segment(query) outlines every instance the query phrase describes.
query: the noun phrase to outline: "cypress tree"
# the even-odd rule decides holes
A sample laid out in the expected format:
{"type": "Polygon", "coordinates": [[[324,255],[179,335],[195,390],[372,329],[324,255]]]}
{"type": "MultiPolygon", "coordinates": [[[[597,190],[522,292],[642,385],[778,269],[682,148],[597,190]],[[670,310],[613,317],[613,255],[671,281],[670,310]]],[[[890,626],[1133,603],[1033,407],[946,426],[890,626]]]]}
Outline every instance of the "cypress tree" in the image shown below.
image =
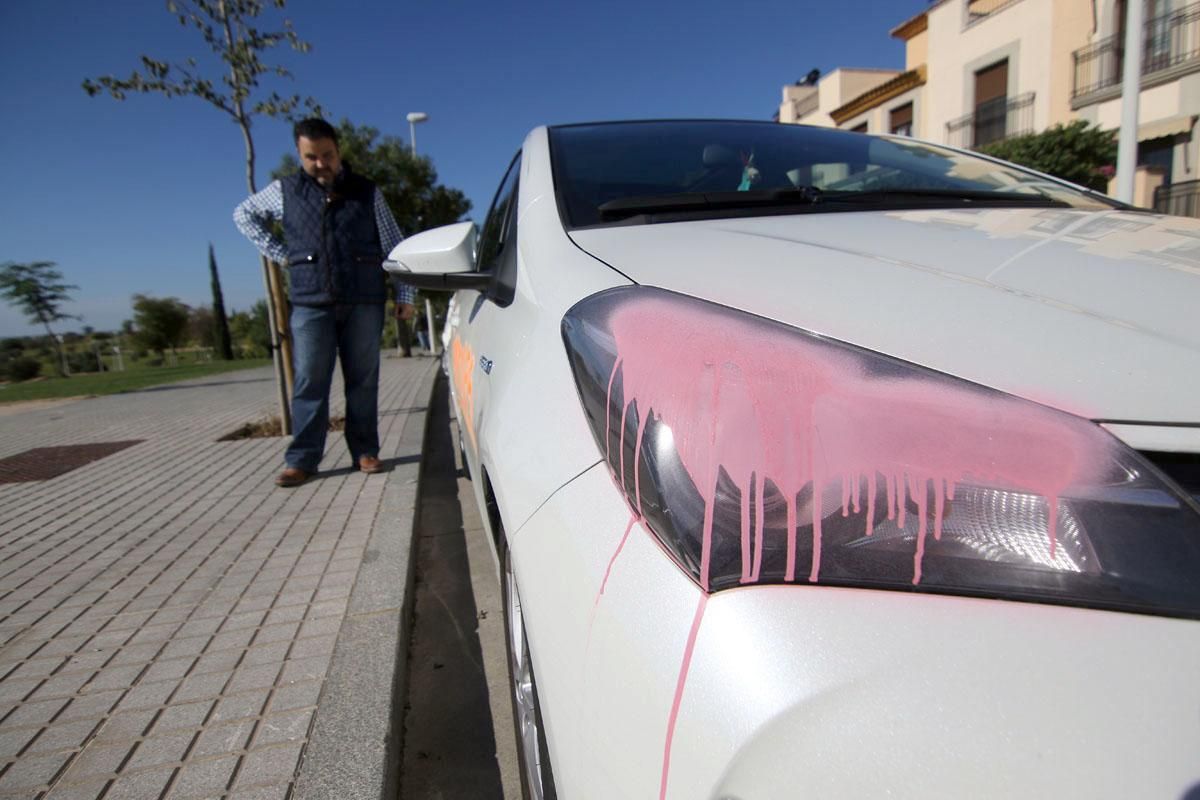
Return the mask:
{"type": "Polygon", "coordinates": [[[209,249],[209,262],[213,300],[212,304],[214,332],[214,343],[217,357],[224,360],[233,360],[233,355],[228,322],[223,302],[223,297],[213,247],[210,242],[209,249]]]}

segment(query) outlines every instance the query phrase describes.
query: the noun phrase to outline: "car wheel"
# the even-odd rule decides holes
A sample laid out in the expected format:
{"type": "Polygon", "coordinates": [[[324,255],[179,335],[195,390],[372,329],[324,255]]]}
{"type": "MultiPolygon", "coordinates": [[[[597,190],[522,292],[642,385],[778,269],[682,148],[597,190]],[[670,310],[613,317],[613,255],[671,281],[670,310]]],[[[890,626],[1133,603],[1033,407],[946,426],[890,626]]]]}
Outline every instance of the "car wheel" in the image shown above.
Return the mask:
{"type": "Polygon", "coordinates": [[[526,800],[556,800],[556,794],[534,676],[522,613],[520,597],[509,551],[506,546],[504,553],[503,593],[506,618],[506,635],[514,724],[523,795],[526,800]]]}

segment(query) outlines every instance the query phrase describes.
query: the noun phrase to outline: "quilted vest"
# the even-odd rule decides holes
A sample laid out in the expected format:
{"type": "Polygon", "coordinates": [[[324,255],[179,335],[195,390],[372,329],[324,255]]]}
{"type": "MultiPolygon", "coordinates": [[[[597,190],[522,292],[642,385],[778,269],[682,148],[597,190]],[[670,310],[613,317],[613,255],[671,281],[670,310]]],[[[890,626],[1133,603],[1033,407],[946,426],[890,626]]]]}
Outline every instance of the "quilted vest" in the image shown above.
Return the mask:
{"type": "Polygon", "coordinates": [[[352,172],[344,163],[343,170],[328,191],[313,178],[302,171],[281,179],[284,202],[283,225],[287,248],[291,303],[299,305],[326,305],[336,303],[382,304],[386,301],[385,272],[374,211],[375,186],[371,181],[352,172]]]}

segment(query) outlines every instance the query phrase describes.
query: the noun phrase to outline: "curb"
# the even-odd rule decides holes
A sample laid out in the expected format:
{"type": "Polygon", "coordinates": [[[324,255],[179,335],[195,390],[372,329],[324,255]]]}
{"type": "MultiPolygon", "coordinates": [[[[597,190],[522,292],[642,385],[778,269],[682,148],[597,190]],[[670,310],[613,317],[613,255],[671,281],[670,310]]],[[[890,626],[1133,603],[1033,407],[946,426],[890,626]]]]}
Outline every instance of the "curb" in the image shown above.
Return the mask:
{"type": "Polygon", "coordinates": [[[404,427],[397,456],[403,460],[388,475],[383,500],[339,631],[307,747],[296,778],[293,800],[376,800],[398,796],[403,734],[403,704],[407,689],[407,654],[412,622],[415,528],[419,513],[421,457],[431,421],[430,404],[436,396],[442,373],[431,364],[428,375],[420,382],[412,400],[425,396],[424,410],[412,413],[404,427]]]}

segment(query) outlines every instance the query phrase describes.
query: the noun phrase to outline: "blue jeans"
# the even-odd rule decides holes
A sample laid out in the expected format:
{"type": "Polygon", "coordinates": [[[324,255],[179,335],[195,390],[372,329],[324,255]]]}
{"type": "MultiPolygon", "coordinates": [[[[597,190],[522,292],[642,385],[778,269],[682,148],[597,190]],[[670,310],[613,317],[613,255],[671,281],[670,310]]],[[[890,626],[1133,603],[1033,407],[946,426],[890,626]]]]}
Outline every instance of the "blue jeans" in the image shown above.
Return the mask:
{"type": "Polygon", "coordinates": [[[326,306],[294,306],[291,315],[291,328],[294,345],[293,437],[285,456],[286,465],[312,473],[316,471],[324,451],[329,419],[329,400],[335,357],[340,357],[346,400],[345,436],[354,464],[363,456],[378,456],[378,394],[381,335],[384,315],[383,304],[338,304],[326,306]]]}

